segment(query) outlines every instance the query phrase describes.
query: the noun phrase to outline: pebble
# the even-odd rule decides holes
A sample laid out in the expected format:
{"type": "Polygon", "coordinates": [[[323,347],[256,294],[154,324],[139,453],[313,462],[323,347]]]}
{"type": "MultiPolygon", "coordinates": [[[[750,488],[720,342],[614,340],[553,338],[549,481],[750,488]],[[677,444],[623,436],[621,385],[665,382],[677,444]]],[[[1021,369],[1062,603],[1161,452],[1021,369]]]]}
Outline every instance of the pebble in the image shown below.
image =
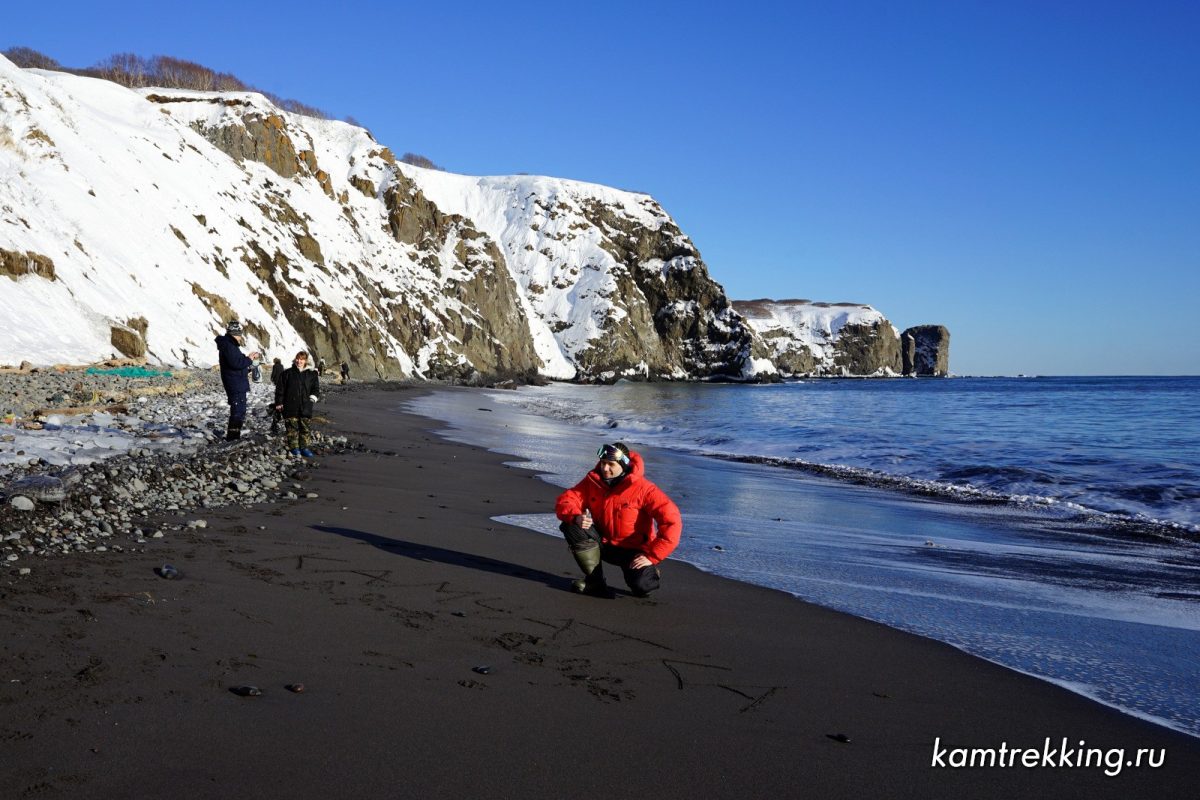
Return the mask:
{"type": "Polygon", "coordinates": [[[309,492],[304,495],[308,499],[317,499],[319,496],[319,494],[314,492],[309,492]]]}
{"type": "Polygon", "coordinates": [[[163,538],[164,534],[160,531],[155,530],[151,537],[152,538],[159,539],[163,538]]]}
{"type": "Polygon", "coordinates": [[[24,576],[22,575],[27,575],[31,573],[31,568],[25,567],[19,569],[18,574],[24,576]]]}
{"type": "Polygon", "coordinates": [[[179,578],[179,572],[174,566],[165,563],[160,567],[155,568],[155,573],[160,577],[169,580],[179,578]]]}
{"type": "Polygon", "coordinates": [[[289,691],[295,693],[301,693],[305,692],[305,685],[302,683],[294,683],[284,686],[289,691]]]}
{"type": "Polygon", "coordinates": [[[20,511],[33,511],[35,507],[34,501],[29,498],[22,495],[13,496],[9,501],[9,505],[20,511]]]}
{"type": "Polygon", "coordinates": [[[251,685],[245,685],[241,686],[233,687],[229,690],[238,696],[247,697],[256,697],[262,695],[262,691],[258,687],[251,685]]]}
{"type": "Polygon", "coordinates": [[[489,675],[492,671],[492,667],[485,665],[480,665],[472,668],[472,671],[482,675],[489,675]]]}

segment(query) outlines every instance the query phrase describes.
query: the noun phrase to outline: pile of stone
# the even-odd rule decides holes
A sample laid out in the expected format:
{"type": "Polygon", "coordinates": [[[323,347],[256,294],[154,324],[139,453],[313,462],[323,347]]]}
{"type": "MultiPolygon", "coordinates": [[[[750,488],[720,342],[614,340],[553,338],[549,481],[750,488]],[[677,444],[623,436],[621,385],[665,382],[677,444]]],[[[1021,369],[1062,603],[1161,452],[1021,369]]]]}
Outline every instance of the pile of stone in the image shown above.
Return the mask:
{"type": "MultiPolygon", "coordinates": [[[[186,456],[150,453],[121,456],[98,464],[24,476],[5,484],[6,501],[0,511],[0,556],[10,568],[28,556],[135,549],[174,530],[205,527],[204,519],[186,519],[205,509],[313,497],[303,486],[315,464],[296,460],[280,449],[280,440],[260,435],[234,443],[216,445],[186,456]],[[153,518],[177,520],[152,523],[153,518]]],[[[314,446],[325,453],[351,448],[343,437],[323,437],[317,433],[314,446]]]]}
{"type": "MultiPolygon", "coordinates": [[[[0,446],[8,460],[0,464],[0,565],[27,575],[30,557],[137,549],[178,529],[204,527],[203,510],[228,506],[295,500],[313,495],[303,487],[315,464],[288,456],[281,437],[265,434],[270,385],[251,387],[251,406],[258,409],[247,438],[229,444],[221,439],[228,410],[215,373],[195,372],[182,384],[174,377],[148,383],[101,375],[45,371],[32,373],[0,373],[0,389],[16,419],[0,427],[0,446]],[[119,396],[124,408],[92,404],[70,408],[70,416],[45,405],[58,406],[63,390],[76,393],[66,399],[112,400],[119,396]],[[98,432],[123,441],[114,450],[96,446],[98,432]],[[47,457],[27,456],[17,448],[36,442],[47,457]],[[169,386],[171,391],[153,391],[155,387],[169,386]]],[[[353,449],[344,437],[326,437],[316,430],[312,447],[321,454],[353,449]]]]}

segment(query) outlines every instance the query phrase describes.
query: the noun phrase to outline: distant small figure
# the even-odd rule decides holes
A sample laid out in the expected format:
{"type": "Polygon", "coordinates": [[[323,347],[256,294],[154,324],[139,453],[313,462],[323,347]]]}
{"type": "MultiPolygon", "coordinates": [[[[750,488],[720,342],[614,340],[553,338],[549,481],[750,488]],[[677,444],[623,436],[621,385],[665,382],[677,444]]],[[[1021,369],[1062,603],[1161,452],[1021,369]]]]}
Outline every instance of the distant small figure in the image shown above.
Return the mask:
{"type": "Polygon", "coordinates": [[[601,445],[597,453],[599,461],[577,485],[560,494],[554,511],[561,522],[560,528],[584,577],[572,584],[577,592],[604,597],[613,596],[603,577],[602,561],[621,567],[627,584],[635,596],[643,597],[660,587],[661,575],[658,564],[669,556],[679,543],[682,527],[679,509],[662,490],[645,478],[644,464],[639,453],[631,453],[623,442],[601,445]]]}
{"type": "Polygon", "coordinates": [[[273,385],[277,385],[279,378],[285,370],[281,362],[280,358],[277,357],[273,359],[272,371],[271,369],[270,379],[273,385]]]}
{"type": "Polygon", "coordinates": [[[341,379],[343,384],[349,381],[350,368],[347,362],[343,361],[341,364],[340,369],[341,379]]]}
{"type": "Polygon", "coordinates": [[[287,438],[287,446],[291,455],[311,458],[315,454],[309,449],[310,433],[310,420],[313,414],[313,408],[320,395],[319,378],[308,362],[308,353],[301,351],[295,355],[292,367],[284,370],[276,384],[275,399],[275,408],[283,416],[287,438]]]}
{"type": "Polygon", "coordinates": [[[188,350],[181,348],[181,355],[184,366],[190,368],[191,366],[188,350]]]}
{"type": "Polygon", "coordinates": [[[324,374],[326,370],[326,362],[324,358],[319,358],[317,368],[318,374],[324,374]]]}
{"type": "Polygon", "coordinates": [[[235,319],[228,322],[226,334],[215,338],[219,354],[219,362],[222,383],[227,395],[230,412],[225,440],[230,441],[239,439],[245,418],[247,397],[249,389],[248,371],[261,354],[257,351],[247,355],[240,350],[244,334],[241,323],[235,319]]]}

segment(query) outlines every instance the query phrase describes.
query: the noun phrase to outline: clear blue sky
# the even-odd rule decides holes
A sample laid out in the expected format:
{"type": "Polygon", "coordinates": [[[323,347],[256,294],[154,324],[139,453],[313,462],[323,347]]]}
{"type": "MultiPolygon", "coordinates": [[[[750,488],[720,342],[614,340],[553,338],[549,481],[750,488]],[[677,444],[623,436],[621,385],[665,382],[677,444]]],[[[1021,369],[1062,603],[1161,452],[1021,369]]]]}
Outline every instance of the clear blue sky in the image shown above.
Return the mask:
{"type": "Polygon", "coordinates": [[[190,6],[128,0],[116,4],[7,4],[0,47],[28,45],[70,66],[86,66],[116,52],[172,55],[235,74],[250,84],[359,120],[394,151],[422,153],[452,171],[474,174],[538,173],[586,180],[652,193],[692,238],[732,298],[791,297],[871,303],[902,327],[943,323],[952,330],[952,369],[961,374],[1200,374],[1196,305],[1200,298],[1200,2],[1125,2],[921,2],[721,3],[529,3],[207,2],[190,6]]]}

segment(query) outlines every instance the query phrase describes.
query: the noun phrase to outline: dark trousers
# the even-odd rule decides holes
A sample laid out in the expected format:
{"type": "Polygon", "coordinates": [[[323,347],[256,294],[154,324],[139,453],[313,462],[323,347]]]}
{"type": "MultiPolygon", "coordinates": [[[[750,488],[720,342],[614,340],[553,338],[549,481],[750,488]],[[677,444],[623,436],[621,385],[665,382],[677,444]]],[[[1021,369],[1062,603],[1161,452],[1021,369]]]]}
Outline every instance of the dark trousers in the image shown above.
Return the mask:
{"type": "Polygon", "coordinates": [[[241,428],[245,419],[247,407],[247,393],[227,393],[227,397],[230,408],[229,425],[232,427],[241,428]]]}
{"type": "Polygon", "coordinates": [[[600,546],[602,561],[621,567],[626,584],[635,596],[645,596],[661,586],[661,574],[656,564],[641,568],[634,568],[629,565],[638,555],[643,555],[642,551],[601,543],[601,533],[595,525],[586,530],[574,523],[562,522],[560,528],[572,552],[600,546]]]}

